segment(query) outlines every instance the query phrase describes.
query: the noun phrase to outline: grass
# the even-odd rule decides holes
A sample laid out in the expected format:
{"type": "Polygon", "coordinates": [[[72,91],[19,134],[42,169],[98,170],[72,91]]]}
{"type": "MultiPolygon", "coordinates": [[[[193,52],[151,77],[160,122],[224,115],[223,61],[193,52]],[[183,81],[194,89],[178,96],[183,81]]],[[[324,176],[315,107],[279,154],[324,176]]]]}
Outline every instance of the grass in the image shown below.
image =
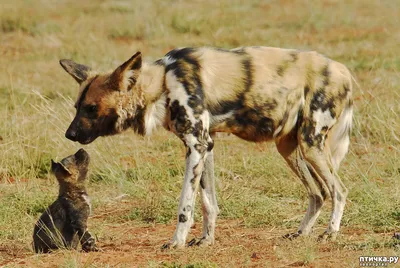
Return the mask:
{"type": "MultiPolygon", "coordinates": [[[[400,9],[396,1],[316,1],[178,1],[81,1],[79,6],[66,1],[57,2],[45,1],[18,0],[1,4],[0,15],[0,202],[0,264],[12,255],[1,252],[29,252],[34,222],[57,195],[57,182],[49,172],[50,159],[59,160],[82,147],[65,139],[64,134],[74,115],[73,103],[77,93],[77,85],[59,66],[58,59],[70,58],[102,70],[113,68],[140,49],[146,60],[156,60],[174,47],[211,45],[229,48],[246,45],[262,45],[316,50],[347,65],[352,71],[360,86],[355,88],[355,113],[350,152],[341,167],[340,174],[350,192],[343,219],[344,236],[349,237],[328,248],[341,254],[343,263],[349,264],[346,250],[353,250],[356,255],[383,253],[398,255],[398,246],[391,244],[390,239],[377,237],[400,229],[400,120],[400,94],[399,27],[400,9]],[[365,231],[369,236],[354,241],[352,233],[357,229],[365,231]]],[[[92,230],[101,239],[108,236],[108,225],[174,226],[184,170],[184,148],[179,139],[161,129],[152,138],[141,138],[129,131],[119,136],[103,138],[85,147],[91,156],[89,192],[92,199],[94,212],[92,230]],[[96,215],[105,207],[110,207],[116,214],[106,214],[97,220],[96,215]],[[125,202],[130,205],[125,210],[118,207],[125,202]]],[[[219,219],[238,223],[241,228],[287,231],[297,227],[307,206],[307,194],[298,179],[290,172],[272,144],[255,144],[242,141],[232,136],[221,136],[216,140],[215,153],[218,195],[221,211],[219,219]]],[[[300,265],[319,265],[325,253],[313,240],[305,240],[306,248],[301,242],[278,245],[266,262],[271,264],[289,259],[300,265]]],[[[202,260],[199,253],[191,253],[194,261],[176,261],[165,255],[164,267],[213,267],[222,264],[216,260],[202,260]]],[[[82,264],[81,256],[66,253],[62,267],[76,267],[82,264]]],[[[330,205],[326,204],[315,227],[321,232],[329,219],[330,205]]],[[[233,246],[227,249],[233,256],[242,254],[243,248],[233,246]]],[[[251,266],[254,262],[250,253],[240,264],[251,266]]],[[[90,267],[99,263],[94,259],[85,259],[85,266],[90,267]]],[[[159,266],[161,262],[150,257],[147,266],[159,266]]],[[[202,221],[199,208],[195,213],[196,222],[202,221]]],[[[162,237],[165,241],[173,235],[171,230],[162,237]]],[[[47,258],[38,256],[38,261],[47,258]]]]}

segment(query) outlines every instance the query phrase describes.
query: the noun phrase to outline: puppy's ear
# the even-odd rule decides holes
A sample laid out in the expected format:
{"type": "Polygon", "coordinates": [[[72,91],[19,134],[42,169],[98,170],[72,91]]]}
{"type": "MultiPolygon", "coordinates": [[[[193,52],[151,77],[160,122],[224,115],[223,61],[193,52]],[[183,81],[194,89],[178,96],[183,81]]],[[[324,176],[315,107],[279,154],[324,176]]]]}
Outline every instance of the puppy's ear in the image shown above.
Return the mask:
{"type": "Polygon", "coordinates": [[[58,163],[54,162],[53,158],[52,160],[51,158],[51,170],[54,174],[55,172],[56,171],[58,167],[58,163]]]}
{"type": "Polygon", "coordinates": [[[142,57],[141,52],[136,52],[131,58],[121,65],[111,74],[110,78],[110,82],[114,88],[120,91],[128,90],[129,91],[136,82],[141,70],[142,64],[142,57]]]}
{"type": "Polygon", "coordinates": [[[65,166],[60,163],[54,162],[52,159],[51,161],[51,169],[52,171],[55,175],[60,174],[64,176],[71,176],[72,174],[65,166]]]}
{"type": "Polygon", "coordinates": [[[85,163],[88,164],[90,160],[90,157],[88,153],[83,149],[79,149],[74,155],[76,160],[76,163],[81,164],[81,163],[85,163]]]}
{"type": "Polygon", "coordinates": [[[87,66],[80,64],[74,62],[74,61],[67,59],[62,59],[61,61],[60,59],[60,64],[64,69],[67,73],[68,73],[80,84],[82,84],[88,77],[91,70],[91,68],[87,66]]]}

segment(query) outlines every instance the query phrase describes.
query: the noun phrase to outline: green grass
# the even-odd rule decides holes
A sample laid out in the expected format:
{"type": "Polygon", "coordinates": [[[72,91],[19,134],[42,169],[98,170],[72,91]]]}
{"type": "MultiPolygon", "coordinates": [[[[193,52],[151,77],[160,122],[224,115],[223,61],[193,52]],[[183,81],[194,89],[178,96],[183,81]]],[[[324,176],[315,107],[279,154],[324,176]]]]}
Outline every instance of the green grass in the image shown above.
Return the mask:
{"type": "MultiPolygon", "coordinates": [[[[355,113],[350,152],[341,167],[340,175],[350,191],[342,223],[345,228],[357,227],[374,232],[392,232],[399,229],[400,215],[400,114],[399,7],[396,1],[238,1],[132,1],[81,1],[79,5],[63,2],[17,0],[1,4],[0,13],[0,224],[0,241],[21,244],[29,248],[33,225],[45,207],[55,199],[57,194],[57,182],[49,172],[51,159],[59,160],[82,147],[65,139],[63,135],[74,115],[73,103],[78,87],[57,63],[60,58],[70,58],[102,70],[113,68],[140,49],[146,60],[155,60],[174,47],[211,45],[229,48],[245,45],[263,45],[316,50],[349,66],[361,87],[355,87],[355,113]]],[[[111,199],[124,194],[138,206],[116,218],[106,218],[106,223],[131,221],[174,224],[184,170],[184,148],[180,141],[171,134],[161,130],[150,138],[140,138],[129,131],[119,136],[102,138],[85,147],[91,155],[89,191],[92,197],[94,211],[110,203],[111,199]]],[[[272,144],[251,144],[229,135],[217,138],[215,151],[218,198],[221,210],[220,219],[238,219],[247,227],[295,229],[301,220],[307,206],[307,195],[303,186],[290,171],[272,144]]],[[[305,266],[318,259],[318,251],[310,245],[309,249],[297,253],[305,266]]],[[[378,241],[360,242],[341,247],[368,250],[376,246],[394,248],[378,241]]],[[[329,219],[330,206],[327,202],[316,227],[323,228],[329,219]]],[[[164,267],[198,267],[215,265],[207,262],[185,266],[171,262],[164,267]]],[[[77,261],[71,257],[62,267],[77,267],[77,261]]],[[[202,219],[199,208],[194,216],[198,222],[202,219]]]]}

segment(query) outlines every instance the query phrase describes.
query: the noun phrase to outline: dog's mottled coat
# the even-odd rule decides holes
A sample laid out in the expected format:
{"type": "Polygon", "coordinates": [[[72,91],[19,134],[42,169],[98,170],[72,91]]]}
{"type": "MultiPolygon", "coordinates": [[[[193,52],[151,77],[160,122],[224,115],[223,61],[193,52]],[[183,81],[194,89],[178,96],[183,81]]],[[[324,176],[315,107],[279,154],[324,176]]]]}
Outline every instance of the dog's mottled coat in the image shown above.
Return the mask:
{"type": "Polygon", "coordinates": [[[142,62],[140,51],[113,72],[101,74],[92,71],[87,67],[68,60],[60,60],[61,65],[80,83],[80,93],[76,104],[77,114],[66,133],[67,138],[84,144],[89,143],[100,136],[117,134],[131,127],[141,135],[150,134],[157,126],[162,126],[176,134],[187,147],[185,176],[178,211],[178,221],[174,237],[165,247],[184,246],[193,218],[195,194],[200,184],[203,212],[203,237],[198,241],[193,241],[189,244],[213,244],[216,218],[219,211],[215,192],[213,162],[213,133],[220,132],[232,133],[245,140],[254,142],[275,141],[278,150],[292,169],[301,179],[309,193],[309,207],[297,232],[287,237],[309,234],[319,214],[325,199],[330,195],[333,203],[331,218],[327,229],[322,237],[334,236],[338,232],[347,194],[347,190],[336,173],[348,149],[352,117],[352,76],[346,67],[315,52],[265,47],[244,47],[230,50],[204,47],[200,48],[182,48],[173,50],[153,63],[142,62]]]}

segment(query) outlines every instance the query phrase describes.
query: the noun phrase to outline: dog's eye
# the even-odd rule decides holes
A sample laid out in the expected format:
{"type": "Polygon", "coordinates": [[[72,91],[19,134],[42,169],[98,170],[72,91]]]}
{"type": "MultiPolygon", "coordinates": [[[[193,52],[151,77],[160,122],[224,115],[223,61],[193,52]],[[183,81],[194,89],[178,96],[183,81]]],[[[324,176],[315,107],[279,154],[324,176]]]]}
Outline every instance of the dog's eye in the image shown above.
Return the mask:
{"type": "Polygon", "coordinates": [[[97,113],[98,107],[95,105],[89,105],[85,107],[85,110],[88,118],[93,119],[95,119],[97,117],[97,113]]]}
{"type": "Polygon", "coordinates": [[[87,111],[91,113],[93,113],[97,111],[97,106],[95,105],[91,105],[87,106],[87,111]]]}

